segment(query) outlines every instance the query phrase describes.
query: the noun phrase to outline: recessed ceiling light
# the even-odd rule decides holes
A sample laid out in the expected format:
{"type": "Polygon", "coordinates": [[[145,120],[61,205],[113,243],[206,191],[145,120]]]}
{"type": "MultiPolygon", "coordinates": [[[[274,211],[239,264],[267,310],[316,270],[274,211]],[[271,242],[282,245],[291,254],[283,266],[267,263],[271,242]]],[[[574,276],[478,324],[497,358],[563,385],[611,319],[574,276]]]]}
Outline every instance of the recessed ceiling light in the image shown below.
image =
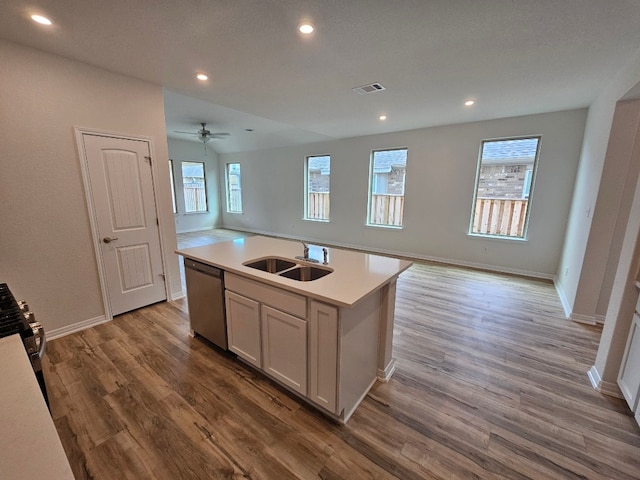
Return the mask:
{"type": "Polygon", "coordinates": [[[31,15],[31,19],[36,22],[40,24],[48,26],[52,25],[52,21],[49,19],[45,17],[40,15],[34,14],[35,15],[31,15]]]}
{"type": "Polygon", "coordinates": [[[387,119],[387,115],[380,115],[379,118],[379,120],[383,121],[387,119]]]}
{"type": "Polygon", "coordinates": [[[475,104],[475,101],[473,100],[469,100],[465,101],[464,105],[467,106],[471,106],[475,104]]]}
{"type": "Polygon", "coordinates": [[[304,34],[311,34],[314,30],[314,26],[309,23],[304,23],[299,26],[299,31],[304,34]]]}
{"type": "Polygon", "coordinates": [[[201,74],[197,74],[196,78],[201,81],[205,81],[208,80],[208,76],[206,74],[200,73],[201,74]]]}

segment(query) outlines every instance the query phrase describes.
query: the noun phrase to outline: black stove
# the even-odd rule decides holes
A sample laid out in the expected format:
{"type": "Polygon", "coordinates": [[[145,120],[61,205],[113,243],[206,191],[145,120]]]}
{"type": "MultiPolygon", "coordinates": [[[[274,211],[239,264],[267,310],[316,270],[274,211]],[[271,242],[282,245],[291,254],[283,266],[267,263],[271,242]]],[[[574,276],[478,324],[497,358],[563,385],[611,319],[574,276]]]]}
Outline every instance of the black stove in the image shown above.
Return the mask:
{"type": "Polygon", "coordinates": [[[23,338],[34,335],[33,331],[30,326],[28,321],[18,303],[5,282],[0,285],[0,337],[8,336],[17,333],[23,338]]]}
{"type": "Polygon", "coordinates": [[[26,303],[17,301],[6,283],[0,283],[0,338],[9,336],[15,334],[19,334],[25,347],[45,399],[48,405],[48,399],[42,369],[42,364],[41,360],[44,355],[46,343],[46,339],[43,328],[39,323],[35,321],[35,317],[26,303]]]}

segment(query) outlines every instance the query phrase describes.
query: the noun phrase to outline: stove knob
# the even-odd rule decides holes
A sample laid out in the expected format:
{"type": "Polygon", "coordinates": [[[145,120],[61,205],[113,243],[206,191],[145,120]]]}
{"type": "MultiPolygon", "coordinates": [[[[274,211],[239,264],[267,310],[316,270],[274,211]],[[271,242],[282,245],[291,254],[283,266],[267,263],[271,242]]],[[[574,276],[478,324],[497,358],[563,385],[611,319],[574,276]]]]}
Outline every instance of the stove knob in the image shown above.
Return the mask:
{"type": "Polygon", "coordinates": [[[27,312],[23,312],[23,314],[26,320],[31,323],[32,322],[36,322],[35,315],[34,313],[30,311],[25,311],[27,312]]]}
{"type": "Polygon", "coordinates": [[[29,311],[29,307],[27,303],[25,301],[21,300],[17,302],[20,309],[23,313],[29,311]]]}

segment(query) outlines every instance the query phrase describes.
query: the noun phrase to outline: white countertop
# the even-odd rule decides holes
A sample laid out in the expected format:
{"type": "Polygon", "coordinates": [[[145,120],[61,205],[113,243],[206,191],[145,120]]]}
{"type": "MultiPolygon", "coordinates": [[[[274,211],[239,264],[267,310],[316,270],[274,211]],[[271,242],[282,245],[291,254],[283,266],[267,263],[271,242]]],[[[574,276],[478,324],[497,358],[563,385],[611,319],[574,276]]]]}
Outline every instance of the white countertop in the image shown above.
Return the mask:
{"type": "MultiPolygon", "coordinates": [[[[252,268],[242,265],[248,261],[268,257],[277,257],[290,259],[304,265],[303,261],[295,260],[295,256],[303,256],[303,246],[301,242],[260,236],[252,236],[231,241],[198,247],[183,249],[175,252],[185,257],[204,263],[287,290],[298,293],[342,307],[350,307],[366,296],[393,280],[401,273],[412,265],[410,261],[383,256],[336,248],[326,247],[328,251],[328,267],[334,269],[332,273],[312,281],[302,282],[252,268]]],[[[309,257],[319,260],[322,268],[323,253],[321,245],[309,244],[310,250],[309,257]]]]}
{"type": "Polygon", "coordinates": [[[50,415],[20,336],[16,334],[8,337],[0,338],[0,414],[0,477],[8,479],[24,479],[73,480],[73,475],[52,419],[50,415]]]}

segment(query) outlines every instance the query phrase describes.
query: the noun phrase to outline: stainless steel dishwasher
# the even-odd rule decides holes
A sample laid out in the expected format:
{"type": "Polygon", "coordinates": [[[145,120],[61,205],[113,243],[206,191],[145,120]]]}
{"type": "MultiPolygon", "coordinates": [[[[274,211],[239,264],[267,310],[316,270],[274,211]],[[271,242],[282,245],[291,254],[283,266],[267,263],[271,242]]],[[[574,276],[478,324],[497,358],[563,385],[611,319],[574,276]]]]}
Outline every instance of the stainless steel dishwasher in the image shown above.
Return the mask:
{"type": "Polygon", "coordinates": [[[227,350],[228,346],[227,342],[226,321],[224,301],[224,294],[223,271],[215,267],[185,258],[184,260],[186,287],[191,330],[209,340],[222,349],[227,350]]]}

